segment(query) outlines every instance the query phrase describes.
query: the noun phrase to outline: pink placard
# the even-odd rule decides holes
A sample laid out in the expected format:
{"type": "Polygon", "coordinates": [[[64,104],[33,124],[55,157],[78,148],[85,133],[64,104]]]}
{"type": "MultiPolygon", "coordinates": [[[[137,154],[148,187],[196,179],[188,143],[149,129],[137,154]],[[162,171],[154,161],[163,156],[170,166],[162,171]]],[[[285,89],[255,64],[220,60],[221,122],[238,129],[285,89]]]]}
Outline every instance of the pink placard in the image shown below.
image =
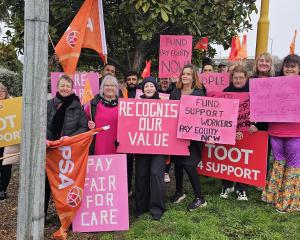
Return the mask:
{"type": "Polygon", "coordinates": [[[258,122],[300,122],[300,76],[285,76],[283,77],[276,77],[264,78],[250,79],[250,117],[251,121],[258,122]]]}
{"type": "MultiPolygon", "coordinates": [[[[159,97],[164,100],[168,100],[170,95],[170,94],[163,93],[159,93],[159,97]]],[[[141,98],[140,96],[144,94],[143,93],[141,89],[137,89],[136,92],[136,97],[134,98],[138,99],[142,99],[141,98]]]]}
{"type": "Polygon", "coordinates": [[[223,72],[225,73],[201,73],[199,74],[199,78],[205,86],[207,90],[207,92],[223,92],[224,89],[229,86],[229,73],[223,72]]]}
{"type": "Polygon", "coordinates": [[[87,171],[83,196],[82,204],[75,217],[72,222],[73,232],[88,232],[111,231],[129,230],[129,224],[128,202],[127,181],[127,173],[126,154],[117,154],[115,155],[99,155],[89,156],[87,167],[87,171]]]}
{"type": "MultiPolygon", "coordinates": [[[[81,101],[83,94],[85,85],[87,80],[89,80],[92,88],[93,95],[95,95],[99,93],[99,74],[95,72],[76,72],[72,77],[74,84],[74,92],[80,99],[81,101]]],[[[53,97],[54,97],[57,91],[57,83],[59,79],[60,76],[64,74],[63,72],[51,72],[51,93],[53,97]]]]}
{"type": "Polygon", "coordinates": [[[160,43],[159,66],[159,78],[178,77],[182,69],[185,64],[191,63],[192,51],[192,36],[182,35],[160,35],[160,43]]]}
{"type": "Polygon", "coordinates": [[[239,108],[237,124],[237,131],[248,131],[250,126],[251,126],[250,117],[250,100],[249,93],[247,92],[208,92],[207,95],[209,97],[224,98],[235,99],[239,99],[239,108]]]}
{"type": "Polygon", "coordinates": [[[237,120],[239,103],[239,99],[229,99],[205,97],[185,95],[181,97],[180,110],[177,133],[177,137],[183,139],[188,139],[202,141],[206,142],[211,141],[215,143],[230,144],[235,144],[237,120]]]}
{"type": "Polygon", "coordinates": [[[189,155],[188,146],[190,141],[176,138],[176,133],[179,110],[179,101],[169,100],[159,100],[120,99],[119,104],[118,129],[117,138],[119,143],[118,152],[123,153],[161,154],[170,155],[189,155]]]}

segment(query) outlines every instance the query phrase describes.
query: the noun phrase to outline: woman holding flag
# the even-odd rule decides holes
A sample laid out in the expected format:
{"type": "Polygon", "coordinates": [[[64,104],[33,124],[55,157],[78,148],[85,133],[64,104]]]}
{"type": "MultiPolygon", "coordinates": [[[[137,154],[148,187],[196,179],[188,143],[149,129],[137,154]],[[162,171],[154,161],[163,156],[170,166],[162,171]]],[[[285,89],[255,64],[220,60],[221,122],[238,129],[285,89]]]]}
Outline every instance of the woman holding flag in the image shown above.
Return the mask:
{"type": "MultiPolygon", "coordinates": [[[[80,103],[79,99],[73,92],[73,82],[71,78],[67,75],[62,75],[59,79],[57,85],[58,92],[57,92],[55,97],[47,102],[47,140],[51,141],[79,134],[88,131],[88,123],[86,115],[80,103]]],[[[45,192],[45,216],[47,216],[47,211],[50,198],[51,189],[49,184],[48,177],[46,177],[45,192]]]]}

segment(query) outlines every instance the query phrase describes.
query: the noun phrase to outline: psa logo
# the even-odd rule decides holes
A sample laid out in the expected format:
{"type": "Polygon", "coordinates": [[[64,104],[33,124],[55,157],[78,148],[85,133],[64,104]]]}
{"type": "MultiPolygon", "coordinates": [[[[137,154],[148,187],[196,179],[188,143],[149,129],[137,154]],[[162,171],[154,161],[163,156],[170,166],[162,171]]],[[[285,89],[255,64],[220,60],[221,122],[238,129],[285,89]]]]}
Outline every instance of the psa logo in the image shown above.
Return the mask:
{"type": "Polygon", "coordinates": [[[81,204],[82,199],[82,195],[83,191],[82,188],[78,187],[79,186],[74,186],[69,192],[67,196],[67,203],[69,206],[74,208],[75,207],[79,206],[80,202],[81,204]]]}
{"type": "Polygon", "coordinates": [[[70,47],[74,48],[79,37],[80,33],[77,31],[70,31],[67,36],[66,39],[67,42],[70,47]]]}

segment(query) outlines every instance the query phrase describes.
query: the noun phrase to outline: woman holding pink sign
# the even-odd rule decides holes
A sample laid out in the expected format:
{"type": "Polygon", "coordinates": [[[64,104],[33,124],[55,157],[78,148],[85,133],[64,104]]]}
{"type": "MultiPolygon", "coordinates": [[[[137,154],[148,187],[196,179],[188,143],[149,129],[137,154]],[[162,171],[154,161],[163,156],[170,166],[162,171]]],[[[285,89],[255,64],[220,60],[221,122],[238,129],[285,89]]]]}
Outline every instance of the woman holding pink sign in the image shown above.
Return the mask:
{"type": "MultiPolygon", "coordinates": [[[[244,66],[240,65],[237,65],[231,70],[230,75],[230,85],[222,91],[225,92],[249,92],[249,86],[248,75],[247,71],[244,66]]],[[[227,180],[222,180],[222,193],[221,191],[220,197],[226,199],[229,197],[230,193],[234,192],[234,190],[236,190],[237,196],[237,200],[242,201],[247,201],[248,199],[246,191],[247,191],[247,184],[239,183],[237,182],[234,188],[234,182],[227,180]]],[[[237,134],[237,140],[241,140],[243,137],[242,131],[238,131],[237,134]]],[[[249,124],[250,126],[250,122],[249,120],[249,124]]]]}
{"type": "MultiPolygon", "coordinates": [[[[270,122],[268,131],[271,136],[271,145],[274,156],[274,161],[272,171],[268,182],[262,196],[262,200],[266,202],[274,205],[277,211],[282,213],[287,212],[300,212],[300,122],[284,123],[272,123],[270,122]]],[[[291,76],[300,75],[300,57],[297,55],[288,55],[283,62],[281,73],[282,76],[291,76]]]]}
{"type": "MultiPolygon", "coordinates": [[[[159,221],[164,213],[165,207],[164,199],[165,197],[165,186],[164,179],[165,161],[166,155],[150,154],[135,154],[136,163],[135,188],[136,210],[136,216],[138,217],[143,214],[149,211],[153,219],[159,221]]],[[[154,77],[149,77],[143,80],[142,87],[143,95],[141,95],[141,99],[160,99],[158,91],[158,85],[154,77]]]]}
{"type": "MultiPolygon", "coordinates": [[[[207,203],[202,195],[199,176],[197,170],[197,166],[200,161],[202,148],[202,143],[199,141],[192,141],[189,147],[190,152],[190,156],[171,156],[171,160],[175,165],[176,192],[172,198],[172,203],[178,203],[182,201],[186,196],[183,192],[183,168],[188,175],[190,181],[193,189],[195,198],[187,207],[188,211],[193,211],[199,208],[207,205],[207,203]]],[[[170,96],[170,100],[180,100],[182,95],[206,96],[205,89],[203,85],[199,80],[196,68],[191,64],[186,64],[183,68],[180,74],[178,83],[176,87],[173,91],[170,96]]]]}
{"type": "MultiPolygon", "coordinates": [[[[7,197],[7,188],[9,184],[11,177],[11,173],[12,165],[3,165],[3,160],[0,160],[0,175],[1,173],[0,182],[0,200],[5,200],[7,197]]],[[[1,83],[0,84],[0,100],[2,100],[10,98],[7,88],[1,83]]],[[[6,147],[1,147],[0,150],[0,158],[2,158],[6,149],[9,148],[14,147],[12,146],[8,146],[6,147]]]]}

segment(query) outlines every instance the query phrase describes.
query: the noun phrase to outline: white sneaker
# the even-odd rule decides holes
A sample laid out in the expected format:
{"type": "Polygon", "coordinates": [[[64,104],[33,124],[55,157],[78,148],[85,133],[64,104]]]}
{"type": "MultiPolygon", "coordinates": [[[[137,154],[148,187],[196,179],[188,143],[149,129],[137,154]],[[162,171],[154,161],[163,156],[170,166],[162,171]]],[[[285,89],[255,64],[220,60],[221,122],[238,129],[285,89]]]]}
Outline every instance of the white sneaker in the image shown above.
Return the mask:
{"type": "Polygon", "coordinates": [[[237,196],[238,194],[237,200],[242,201],[248,201],[248,198],[246,194],[246,191],[237,191],[237,196]]]}
{"type": "Polygon", "coordinates": [[[228,198],[230,193],[234,192],[234,187],[230,187],[232,188],[222,188],[222,193],[221,191],[220,198],[228,199],[226,198],[228,198]]]}
{"type": "Polygon", "coordinates": [[[165,183],[169,183],[171,181],[170,178],[169,174],[167,173],[165,173],[164,176],[164,181],[165,183]]]}
{"type": "Polygon", "coordinates": [[[128,193],[128,197],[131,197],[133,194],[133,192],[131,191],[129,192],[128,193]]]}

